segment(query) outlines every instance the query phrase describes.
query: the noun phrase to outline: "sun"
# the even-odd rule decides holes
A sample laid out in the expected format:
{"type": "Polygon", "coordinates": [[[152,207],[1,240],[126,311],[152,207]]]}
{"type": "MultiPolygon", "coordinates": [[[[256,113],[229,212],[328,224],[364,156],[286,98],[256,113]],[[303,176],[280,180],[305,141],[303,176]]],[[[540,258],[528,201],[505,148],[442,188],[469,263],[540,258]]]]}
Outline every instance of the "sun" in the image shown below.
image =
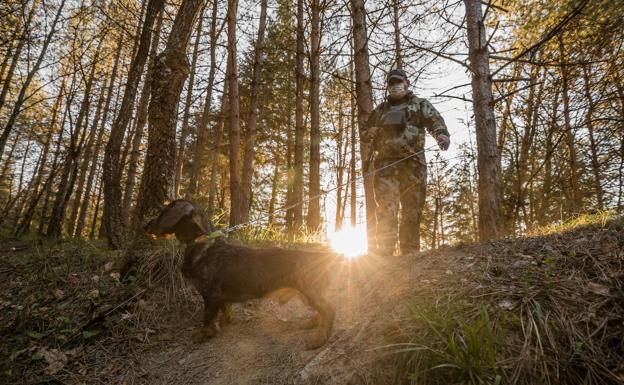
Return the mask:
{"type": "Polygon", "coordinates": [[[354,227],[346,226],[338,231],[328,231],[327,235],[331,248],[336,252],[350,259],[356,258],[367,253],[367,239],[366,228],[363,226],[354,227]]]}

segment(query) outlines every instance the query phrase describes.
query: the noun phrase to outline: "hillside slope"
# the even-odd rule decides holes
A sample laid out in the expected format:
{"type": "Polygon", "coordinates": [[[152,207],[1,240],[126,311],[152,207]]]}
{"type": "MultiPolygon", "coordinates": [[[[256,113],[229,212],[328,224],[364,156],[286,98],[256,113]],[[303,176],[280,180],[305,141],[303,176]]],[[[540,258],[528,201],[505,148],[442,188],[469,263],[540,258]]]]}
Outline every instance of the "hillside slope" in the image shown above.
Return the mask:
{"type": "Polygon", "coordinates": [[[128,286],[115,281],[115,272],[110,270],[110,254],[83,246],[61,251],[53,247],[20,257],[18,249],[4,248],[3,255],[0,319],[4,375],[11,383],[29,383],[47,381],[67,383],[216,384],[385,384],[512,383],[615,384],[624,383],[624,226],[619,220],[542,236],[506,240],[422,253],[414,256],[375,259],[369,256],[339,264],[328,295],[338,311],[333,335],[325,346],[316,350],[304,350],[304,340],[309,332],[300,328],[299,323],[310,311],[296,299],[283,306],[268,298],[234,306],[234,321],[209,342],[197,343],[192,339],[193,330],[201,321],[201,301],[180,279],[175,259],[161,260],[176,249],[168,249],[154,255],[149,270],[169,279],[165,287],[157,280],[144,289],[145,280],[128,286]],[[76,253],[67,261],[62,253],[76,253]]]}

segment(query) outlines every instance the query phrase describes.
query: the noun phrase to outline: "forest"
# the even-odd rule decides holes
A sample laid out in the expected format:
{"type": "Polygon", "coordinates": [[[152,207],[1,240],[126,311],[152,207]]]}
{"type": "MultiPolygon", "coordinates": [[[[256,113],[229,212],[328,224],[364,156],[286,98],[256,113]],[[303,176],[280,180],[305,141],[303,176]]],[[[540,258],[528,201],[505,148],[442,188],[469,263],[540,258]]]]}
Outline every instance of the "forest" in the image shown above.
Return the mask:
{"type": "MultiPolygon", "coordinates": [[[[622,219],[624,196],[624,2],[607,0],[294,0],[3,0],[0,5],[0,240],[2,254],[28,255],[26,266],[38,266],[53,254],[78,253],[66,260],[88,270],[89,263],[122,273],[112,277],[119,286],[132,267],[139,274],[130,285],[152,285],[153,274],[173,275],[180,260],[174,241],[156,247],[143,229],[169,202],[184,198],[202,207],[218,234],[244,245],[302,247],[314,243],[344,244],[362,254],[376,250],[380,194],[375,192],[379,170],[374,146],[365,139],[373,110],[388,99],[388,75],[392,69],[404,70],[412,93],[430,102],[444,120],[450,139],[449,151],[441,151],[439,137],[425,133],[415,155],[426,163],[426,193],[417,231],[422,251],[454,259],[443,251],[489,241],[489,245],[562,231],[569,224],[596,218],[604,230],[616,246],[602,262],[621,273],[585,273],[594,294],[617,293],[614,308],[622,309],[622,219]]],[[[545,363],[540,375],[566,383],[592,384],[624,382],[623,365],[600,366],[593,355],[587,374],[567,379],[545,363]]],[[[29,324],[11,304],[17,288],[2,290],[2,305],[16,314],[2,319],[3,330],[42,330],[29,324]]],[[[24,338],[1,351],[21,368],[2,366],[3,373],[14,380],[26,373],[24,338]]],[[[472,371],[464,383],[523,383],[521,374],[487,370],[479,382],[472,371]]],[[[164,289],[173,303],[192,293],[178,276],[164,289]]],[[[540,250],[539,268],[566,271],[548,251],[540,250]]],[[[138,304],[137,293],[109,299],[121,309],[138,304]]],[[[3,280],[11,281],[19,263],[6,257],[3,280]]],[[[622,342],[608,353],[608,362],[624,356],[622,342]]],[[[595,338],[621,316],[608,320],[587,338],[595,338]]],[[[428,383],[414,373],[411,380],[393,378],[394,383],[428,383]]],[[[415,373],[407,358],[396,371],[415,373]]],[[[440,268],[441,280],[456,266],[440,268]]],[[[485,322],[476,310],[471,319],[485,322]]],[[[258,383],[258,377],[237,383],[258,383]]],[[[58,362],[44,354],[46,364],[58,362]]],[[[401,201],[402,215],[410,204],[401,201]]],[[[517,250],[509,255],[533,255],[517,250]]]]}

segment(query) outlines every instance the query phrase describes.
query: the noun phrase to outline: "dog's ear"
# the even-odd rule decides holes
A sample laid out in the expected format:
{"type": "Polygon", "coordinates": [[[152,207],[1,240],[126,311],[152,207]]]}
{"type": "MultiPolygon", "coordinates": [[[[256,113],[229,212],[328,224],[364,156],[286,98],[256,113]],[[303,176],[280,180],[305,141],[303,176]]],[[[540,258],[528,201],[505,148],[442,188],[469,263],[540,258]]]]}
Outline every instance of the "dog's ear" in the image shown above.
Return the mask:
{"type": "Polygon", "coordinates": [[[170,203],[159,216],[156,221],[158,228],[169,233],[174,233],[176,227],[184,217],[191,216],[195,210],[194,206],[189,201],[178,200],[170,203]]]}
{"type": "Polygon", "coordinates": [[[213,227],[211,221],[207,218],[203,214],[199,208],[195,207],[195,209],[193,210],[190,218],[193,225],[195,225],[202,234],[209,234],[213,231],[213,227]]]}

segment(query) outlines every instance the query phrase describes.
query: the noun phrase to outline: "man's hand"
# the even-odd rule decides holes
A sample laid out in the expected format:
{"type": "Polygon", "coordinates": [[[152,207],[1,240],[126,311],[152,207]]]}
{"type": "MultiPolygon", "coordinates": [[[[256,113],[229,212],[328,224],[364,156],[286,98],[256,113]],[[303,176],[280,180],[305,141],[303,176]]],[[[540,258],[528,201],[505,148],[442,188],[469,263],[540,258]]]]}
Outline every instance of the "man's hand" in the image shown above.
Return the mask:
{"type": "Polygon", "coordinates": [[[373,126],[369,128],[366,133],[367,141],[373,141],[377,135],[380,129],[380,127],[378,126],[373,126]]]}
{"type": "Polygon", "coordinates": [[[440,149],[443,151],[445,151],[449,148],[450,144],[450,138],[446,135],[442,134],[438,134],[440,135],[437,135],[436,140],[440,149]]]}

